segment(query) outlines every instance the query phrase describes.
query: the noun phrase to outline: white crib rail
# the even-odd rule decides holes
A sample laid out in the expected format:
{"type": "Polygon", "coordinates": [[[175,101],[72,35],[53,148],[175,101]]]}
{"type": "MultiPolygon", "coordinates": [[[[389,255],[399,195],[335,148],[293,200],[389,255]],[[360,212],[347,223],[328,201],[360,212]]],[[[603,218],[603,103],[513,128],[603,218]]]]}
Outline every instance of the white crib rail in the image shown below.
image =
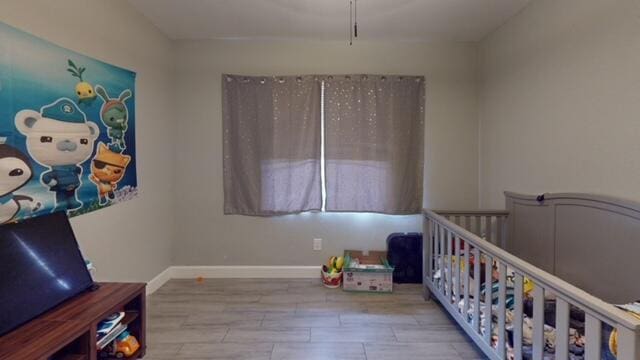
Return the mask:
{"type": "Polygon", "coordinates": [[[513,342],[515,359],[522,359],[523,286],[525,277],[533,281],[535,285],[533,293],[533,360],[542,360],[545,346],[544,331],[544,310],[545,292],[552,292],[556,297],[556,359],[567,359],[569,348],[569,306],[574,306],[585,312],[586,341],[585,360],[599,360],[601,356],[601,331],[603,322],[618,330],[618,359],[640,360],[640,321],[614,306],[603,301],[499,248],[496,244],[504,244],[507,213],[499,211],[452,212],[448,211],[440,215],[430,210],[424,210],[424,279],[426,296],[434,295],[453,317],[490,359],[506,359],[506,279],[507,267],[514,272],[513,342]],[[493,279],[493,262],[497,263],[498,274],[497,339],[496,346],[492,346],[491,315],[481,325],[481,313],[492,314],[492,291],[485,291],[484,298],[480,300],[481,272],[485,272],[486,279],[493,279]],[[474,256],[473,294],[470,294],[470,253],[474,256]],[[470,305],[474,307],[469,321],[467,316],[470,305]],[[458,302],[464,298],[463,311],[459,309],[458,302]],[[480,263],[481,256],[486,258],[485,264],[480,263]],[[459,261],[463,261],[465,265],[461,271],[459,261]],[[452,258],[458,259],[454,268],[452,258]],[[484,235],[489,241],[484,240],[478,235],[484,235]],[[461,247],[464,253],[461,260],[461,247]]]}

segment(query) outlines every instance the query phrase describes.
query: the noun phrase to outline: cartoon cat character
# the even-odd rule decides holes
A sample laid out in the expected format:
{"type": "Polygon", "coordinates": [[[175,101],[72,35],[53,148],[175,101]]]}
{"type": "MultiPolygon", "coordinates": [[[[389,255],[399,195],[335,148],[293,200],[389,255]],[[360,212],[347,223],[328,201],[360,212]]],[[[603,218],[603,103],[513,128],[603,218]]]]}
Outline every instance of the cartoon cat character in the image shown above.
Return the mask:
{"type": "Polygon", "coordinates": [[[40,209],[42,203],[34,201],[30,196],[14,194],[15,191],[21,188],[30,181],[33,176],[32,167],[27,156],[17,149],[4,143],[0,143],[0,224],[11,222],[20,211],[22,201],[27,201],[32,204],[31,209],[32,213],[40,209]]]}
{"type": "Polygon", "coordinates": [[[104,103],[101,109],[101,120],[108,128],[107,134],[111,141],[110,147],[113,151],[122,152],[126,147],[124,136],[128,127],[128,112],[125,101],[132,96],[132,92],[127,89],[122,92],[117,99],[110,98],[105,89],[101,85],[96,85],[96,93],[103,99],[104,103]]]}
{"type": "Polygon", "coordinates": [[[83,204],[76,198],[76,191],[81,186],[82,164],[90,157],[93,151],[95,141],[99,135],[99,129],[98,125],[86,119],[86,115],[80,110],[74,102],[67,98],[61,98],[52,103],[41,108],[40,112],[32,110],[20,110],[15,117],[15,124],[17,129],[27,137],[26,142],[28,152],[35,161],[50,169],[41,174],[41,183],[51,191],[55,193],[55,201],[56,205],[53,211],[72,210],[80,208],[83,204]]]}
{"type": "Polygon", "coordinates": [[[106,205],[111,200],[115,198],[114,192],[117,187],[117,184],[124,176],[126,168],[132,158],[128,155],[124,155],[110,150],[108,146],[99,141],[97,152],[92,161],[90,180],[97,185],[100,205],[106,205]]]}

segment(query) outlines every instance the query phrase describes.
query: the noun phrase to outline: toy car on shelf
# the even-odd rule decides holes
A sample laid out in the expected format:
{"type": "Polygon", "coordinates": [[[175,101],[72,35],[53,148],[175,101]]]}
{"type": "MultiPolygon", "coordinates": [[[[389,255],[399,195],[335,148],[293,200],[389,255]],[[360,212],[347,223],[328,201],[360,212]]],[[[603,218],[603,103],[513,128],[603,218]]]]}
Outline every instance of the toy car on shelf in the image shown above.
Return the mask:
{"type": "Polygon", "coordinates": [[[127,330],[122,333],[115,340],[104,348],[99,352],[99,357],[103,359],[110,358],[115,358],[120,359],[129,357],[136,353],[136,351],[141,347],[137,340],[132,334],[131,336],[127,330]]]}

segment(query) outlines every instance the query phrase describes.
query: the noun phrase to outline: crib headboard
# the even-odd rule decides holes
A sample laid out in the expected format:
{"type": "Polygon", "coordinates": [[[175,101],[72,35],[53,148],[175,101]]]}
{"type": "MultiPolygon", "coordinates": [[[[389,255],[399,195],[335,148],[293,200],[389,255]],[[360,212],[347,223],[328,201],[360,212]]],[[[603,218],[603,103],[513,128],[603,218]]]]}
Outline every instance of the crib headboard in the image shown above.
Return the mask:
{"type": "Polygon", "coordinates": [[[506,250],[608,302],[616,304],[640,299],[640,203],[599,195],[565,193],[534,196],[505,192],[508,214],[506,250]]]}

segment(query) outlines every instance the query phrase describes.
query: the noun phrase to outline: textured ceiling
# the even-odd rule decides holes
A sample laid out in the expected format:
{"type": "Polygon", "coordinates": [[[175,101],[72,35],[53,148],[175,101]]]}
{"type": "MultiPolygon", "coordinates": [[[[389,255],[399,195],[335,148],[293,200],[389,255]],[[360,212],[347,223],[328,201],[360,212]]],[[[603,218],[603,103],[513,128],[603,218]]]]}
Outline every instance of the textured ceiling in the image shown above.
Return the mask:
{"type": "MultiPolygon", "coordinates": [[[[284,39],[347,40],[349,32],[349,0],[128,0],[168,36],[174,39],[235,39],[239,38],[256,39],[284,39]]],[[[364,40],[425,41],[478,41],[502,24],[526,5],[530,0],[357,0],[360,38],[364,40]]]]}

